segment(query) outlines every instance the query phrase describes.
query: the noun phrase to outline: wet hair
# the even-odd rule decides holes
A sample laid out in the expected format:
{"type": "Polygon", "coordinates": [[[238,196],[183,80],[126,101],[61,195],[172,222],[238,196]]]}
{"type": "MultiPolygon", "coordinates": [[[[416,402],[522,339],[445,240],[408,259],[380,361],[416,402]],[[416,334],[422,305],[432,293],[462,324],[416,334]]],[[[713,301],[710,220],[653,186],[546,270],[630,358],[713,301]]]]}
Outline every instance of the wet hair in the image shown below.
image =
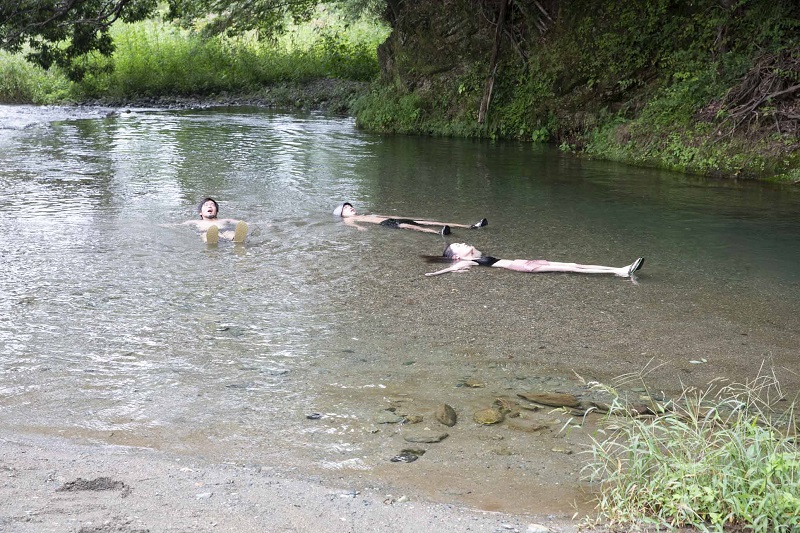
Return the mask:
{"type": "Polygon", "coordinates": [[[219,212],[219,206],[217,202],[217,201],[210,197],[205,197],[199,202],[198,207],[198,213],[200,213],[200,217],[203,218],[202,215],[202,208],[205,203],[209,201],[213,203],[215,207],[216,211],[215,219],[218,216],[219,212]]]}
{"type": "Polygon", "coordinates": [[[450,263],[454,262],[453,255],[454,257],[454,253],[450,247],[450,244],[446,244],[442,254],[438,256],[424,255],[421,256],[426,262],[431,263],[450,263]]]}
{"type": "MultiPolygon", "coordinates": [[[[441,256],[421,256],[429,263],[452,263],[456,261],[456,259],[454,259],[455,253],[452,249],[449,243],[445,247],[441,256]]],[[[480,266],[490,266],[496,263],[500,259],[490,256],[481,256],[481,257],[469,259],[469,261],[472,261],[476,263],[480,266]]]]}
{"type": "Polygon", "coordinates": [[[343,215],[343,211],[345,206],[350,206],[352,209],[353,205],[349,202],[344,202],[339,205],[336,208],[333,212],[334,217],[335,216],[342,217],[343,215]]]}

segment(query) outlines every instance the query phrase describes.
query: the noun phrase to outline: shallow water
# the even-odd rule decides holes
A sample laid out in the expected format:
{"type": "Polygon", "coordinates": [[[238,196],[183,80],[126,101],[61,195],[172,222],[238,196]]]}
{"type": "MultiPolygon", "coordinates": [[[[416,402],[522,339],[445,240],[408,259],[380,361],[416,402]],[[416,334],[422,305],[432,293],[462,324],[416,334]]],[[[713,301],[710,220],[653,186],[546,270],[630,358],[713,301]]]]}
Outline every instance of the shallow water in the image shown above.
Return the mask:
{"type": "MultiPolygon", "coordinates": [[[[684,384],[703,386],[713,377],[750,380],[762,369],[777,372],[788,398],[797,394],[800,298],[800,190],[758,184],[715,181],[574,158],[539,146],[409,137],[382,137],[357,131],[350,119],[245,108],[180,111],[41,108],[0,106],[0,206],[4,227],[0,311],[0,420],[5,427],[118,444],[141,445],[230,460],[385,475],[401,446],[403,430],[375,423],[374,413],[388,407],[427,415],[441,402],[452,403],[464,419],[497,396],[532,388],[549,376],[609,380],[626,373],[644,372],[649,386],[675,392],[684,384]],[[454,230],[451,241],[466,241],[499,258],[535,258],[621,266],[644,254],[647,261],[636,283],[614,277],[561,274],[529,275],[485,268],[428,279],[420,254],[441,254],[444,240],[439,236],[372,226],[358,232],[330,215],[340,200],[350,200],[360,211],[468,223],[487,217],[491,225],[479,230],[454,230]],[[207,194],[220,200],[221,216],[247,219],[252,230],[245,244],[207,247],[192,230],[178,224],[195,216],[196,202],[207,194]],[[485,385],[476,389],[460,386],[471,378],[485,385]]],[[[426,456],[447,486],[456,485],[466,462],[506,461],[492,473],[494,482],[524,496],[502,468],[547,478],[546,466],[525,464],[524,449],[535,446],[528,435],[506,437],[507,455],[482,448],[496,433],[458,425],[439,450],[426,456]]],[[[475,500],[489,509],[514,496],[484,494],[475,500]]]]}

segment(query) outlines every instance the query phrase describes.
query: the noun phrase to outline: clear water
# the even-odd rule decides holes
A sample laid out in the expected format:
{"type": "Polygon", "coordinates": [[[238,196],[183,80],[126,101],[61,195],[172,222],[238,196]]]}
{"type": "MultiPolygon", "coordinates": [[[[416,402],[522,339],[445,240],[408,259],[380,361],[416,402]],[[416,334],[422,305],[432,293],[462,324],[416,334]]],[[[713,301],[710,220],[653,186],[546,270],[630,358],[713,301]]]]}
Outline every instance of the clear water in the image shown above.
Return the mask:
{"type": "Polygon", "coordinates": [[[574,158],[540,146],[409,137],[385,137],[359,132],[350,119],[245,108],[182,111],[140,110],[106,115],[108,110],[0,106],[0,210],[4,233],[0,254],[0,423],[10,430],[53,434],[105,443],[139,445],[210,457],[335,470],[380,470],[401,445],[374,422],[374,413],[391,406],[426,414],[444,400],[464,413],[547,376],[609,380],[629,372],[647,372],[648,384],[671,392],[686,384],[702,386],[714,377],[750,380],[762,369],[775,369],[789,398],[797,394],[800,303],[800,190],[759,184],[715,181],[574,158]],[[341,200],[350,200],[360,211],[468,223],[487,217],[491,225],[480,230],[454,230],[451,241],[467,241],[495,257],[545,259],[622,266],[643,254],[647,261],[636,284],[615,277],[560,274],[523,274],[484,268],[433,278],[420,255],[441,253],[444,241],[439,236],[372,226],[358,232],[330,215],[341,200]],[[244,246],[206,247],[194,231],[178,224],[196,216],[196,202],[207,194],[220,200],[221,216],[247,219],[252,230],[244,246]],[[468,378],[486,384],[477,393],[458,386],[468,378]],[[305,418],[317,411],[321,422],[305,418]]]}

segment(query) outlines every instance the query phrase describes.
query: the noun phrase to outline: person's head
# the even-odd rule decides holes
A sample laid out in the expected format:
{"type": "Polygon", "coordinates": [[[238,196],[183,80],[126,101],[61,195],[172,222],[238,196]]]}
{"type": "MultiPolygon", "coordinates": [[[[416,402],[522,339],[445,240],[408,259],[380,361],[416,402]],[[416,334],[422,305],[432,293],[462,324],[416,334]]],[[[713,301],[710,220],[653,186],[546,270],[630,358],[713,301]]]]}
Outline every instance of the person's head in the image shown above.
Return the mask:
{"type": "Polygon", "coordinates": [[[453,261],[476,259],[482,257],[482,252],[476,249],[476,248],[465,243],[454,243],[447,245],[443,252],[443,256],[453,261]]]}
{"type": "Polygon", "coordinates": [[[343,217],[351,217],[356,215],[357,213],[353,206],[348,202],[344,202],[338,206],[333,212],[334,216],[343,217]]]}
{"type": "Polygon", "coordinates": [[[198,211],[202,219],[213,219],[217,218],[219,208],[218,204],[213,198],[207,197],[200,201],[198,208],[198,211]]]}

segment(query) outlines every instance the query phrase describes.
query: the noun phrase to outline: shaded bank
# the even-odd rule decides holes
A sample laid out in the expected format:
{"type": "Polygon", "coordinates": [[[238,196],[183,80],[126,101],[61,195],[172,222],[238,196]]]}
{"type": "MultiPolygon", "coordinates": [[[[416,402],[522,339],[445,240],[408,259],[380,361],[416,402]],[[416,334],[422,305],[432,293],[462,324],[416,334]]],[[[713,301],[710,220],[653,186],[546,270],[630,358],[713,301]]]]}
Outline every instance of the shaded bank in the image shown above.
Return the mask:
{"type": "Polygon", "coordinates": [[[386,17],[394,31],[379,50],[382,80],[355,110],[359,124],[367,129],[392,132],[517,139],[558,144],[563,150],[595,157],[712,176],[800,180],[800,154],[798,99],[800,7],[794,2],[704,0],[690,4],[663,0],[631,3],[595,2],[449,0],[443,8],[439,2],[389,2],[386,17]]]}

